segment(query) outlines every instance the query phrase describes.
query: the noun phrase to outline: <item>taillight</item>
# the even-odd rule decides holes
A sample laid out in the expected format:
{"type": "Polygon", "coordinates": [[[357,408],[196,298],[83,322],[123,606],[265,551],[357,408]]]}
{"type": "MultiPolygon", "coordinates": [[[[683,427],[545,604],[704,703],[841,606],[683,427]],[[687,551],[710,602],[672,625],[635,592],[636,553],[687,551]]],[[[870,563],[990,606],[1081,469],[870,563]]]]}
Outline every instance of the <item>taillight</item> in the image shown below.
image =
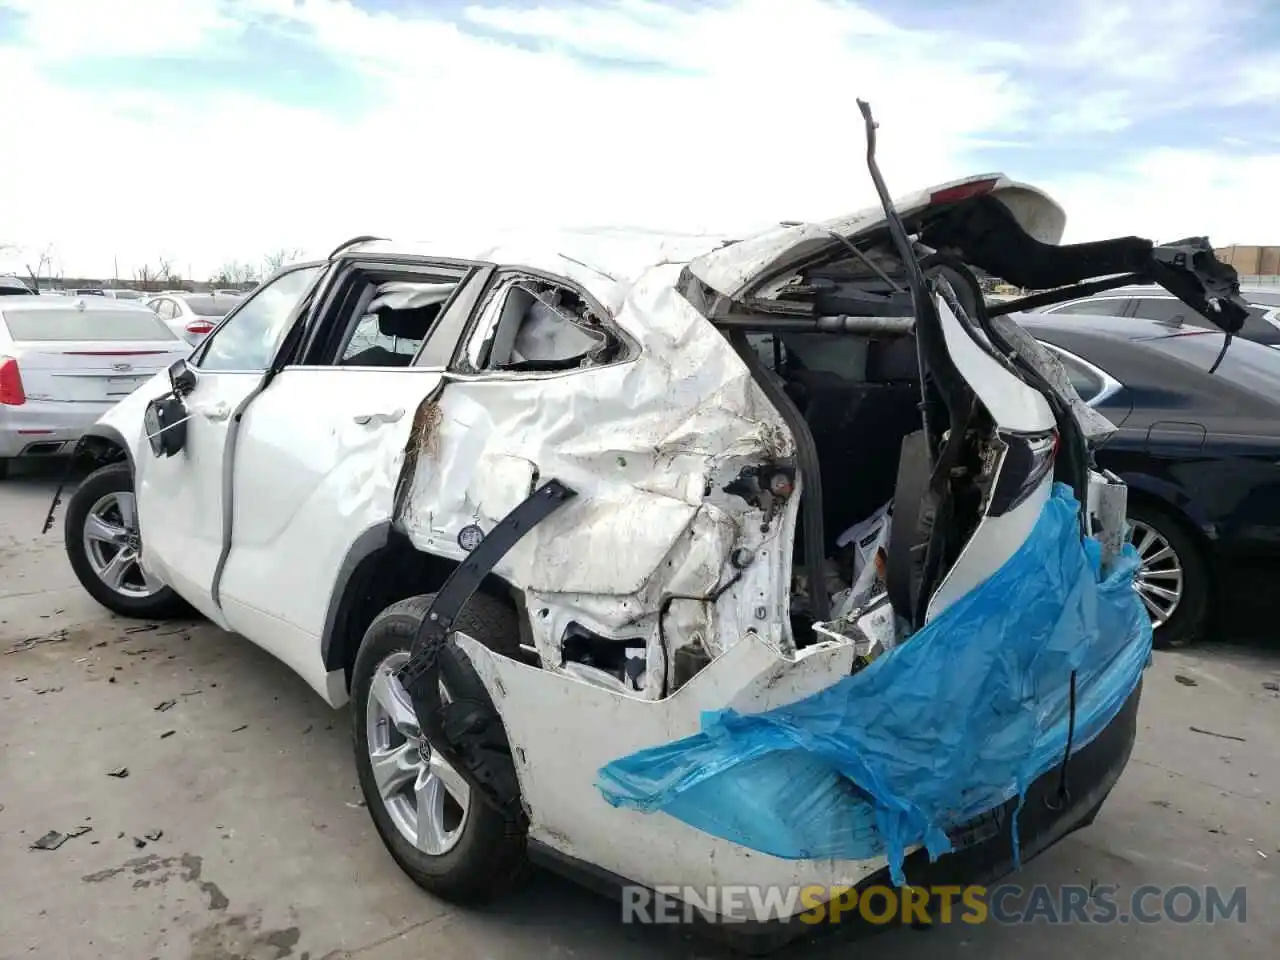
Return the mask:
{"type": "Polygon", "coordinates": [[[18,362],[15,358],[0,356],[0,405],[18,406],[25,404],[26,398],[18,362]]]}
{"type": "Polygon", "coordinates": [[[933,192],[930,196],[930,205],[939,205],[959,202],[989,193],[995,188],[999,178],[989,178],[965,183],[933,192]]]}
{"type": "Polygon", "coordinates": [[[1040,433],[999,433],[1006,446],[1003,462],[987,511],[987,516],[1000,516],[1013,510],[1027,500],[1053,470],[1059,445],[1059,436],[1056,430],[1040,433]]]}
{"type": "Polygon", "coordinates": [[[207,334],[213,329],[214,324],[206,320],[195,320],[188,322],[185,328],[187,333],[202,336],[207,334]]]}

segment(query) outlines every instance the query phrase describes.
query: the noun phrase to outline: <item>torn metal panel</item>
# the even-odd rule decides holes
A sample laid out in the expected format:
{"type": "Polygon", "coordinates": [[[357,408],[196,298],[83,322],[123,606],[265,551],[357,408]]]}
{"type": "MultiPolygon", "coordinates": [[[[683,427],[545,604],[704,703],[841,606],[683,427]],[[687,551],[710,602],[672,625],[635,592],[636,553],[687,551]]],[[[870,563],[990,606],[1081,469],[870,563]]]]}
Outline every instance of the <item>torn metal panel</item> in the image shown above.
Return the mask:
{"type": "MultiPolygon", "coordinates": [[[[558,478],[582,493],[580,498],[533,530],[499,563],[494,572],[527,593],[528,609],[548,612],[532,619],[535,644],[548,669],[560,668],[559,645],[570,615],[608,638],[642,637],[653,654],[690,642],[695,631],[713,656],[736,643],[750,627],[778,649],[788,648],[787,593],[797,497],[791,495],[764,509],[725,490],[746,466],[788,461],[795,449],[790,433],[726,339],[671,288],[680,267],[658,267],[637,281],[613,321],[642,348],[633,360],[564,372],[525,373],[501,378],[450,377],[436,401],[439,422],[431,432],[414,428],[419,447],[408,451],[405,492],[394,520],[418,549],[455,558],[464,554],[457,540],[464,526],[490,530],[539,476],[558,478]],[[704,599],[701,615],[672,618],[670,643],[659,637],[659,610],[668,594],[704,599]],[[436,445],[428,454],[426,436],[436,445]]],[[[650,680],[657,684],[669,665],[649,664],[650,680]]]]}
{"type": "Polygon", "coordinates": [[[886,865],[883,857],[859,861],[825,859],[784,861],[711,836],[668,817],[657,831],[645,815],[601,802],[595,784],[598,770],[621,752],[654,746],[698,732],[703,710],[733,709],[753,712],[793,703],[825,689],[850,672],[853,659],[852,645],[840,641],[806,647],[795,659],[783,657],[752,633],[668,698],[654,704],[560,673],[540,670],[494,654],[461,633],[456,640],[476,668],[508,731],[524,806],[529,817],[529,837],[571,856],[649,886],[670,883],[673,876],[695,888],[750,879],[764,887],[850,886],[886,865]]]}

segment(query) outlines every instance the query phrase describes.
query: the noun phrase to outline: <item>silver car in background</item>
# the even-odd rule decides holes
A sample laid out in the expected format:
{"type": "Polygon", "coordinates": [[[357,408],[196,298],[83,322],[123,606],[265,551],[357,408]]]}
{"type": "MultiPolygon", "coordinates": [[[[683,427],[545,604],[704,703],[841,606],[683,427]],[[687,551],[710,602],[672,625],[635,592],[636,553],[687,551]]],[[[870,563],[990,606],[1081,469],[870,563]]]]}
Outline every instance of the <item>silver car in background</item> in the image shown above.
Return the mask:
{"type": "Polygon", "coordinates": [[[216,293],[212,294],[173,294],[159,296],[148,300],[147,304],[174,333],[192,346],[199,344],[226,314],[241,302],[242,297],[216,293]]]}
{"type": "MultiPolygon", "coordinates": [[[[1041,308],[1035,312],[1058,315],[1080,314],[1106,316],[1133,317],[1180,326],[1208,327],[1210,323],[1205,318],[1160,287],[1135,285],[1101,292],[1087,297],[1071,300],[1041,308]]],[[[1249,306],[1249,315],[1237,336],[1273,347],[1280,347],[1280,285],[1253,285],[1241,283],[1240,296],[1249,306]]]]}
{"type": "Polygon", "coordinates": [[[0,480],[5,476],[11,459],[69,454],[77,440],[114,404],[191,350],[143,304],[101,297],[19,296],[0,298],[0,480]]]}

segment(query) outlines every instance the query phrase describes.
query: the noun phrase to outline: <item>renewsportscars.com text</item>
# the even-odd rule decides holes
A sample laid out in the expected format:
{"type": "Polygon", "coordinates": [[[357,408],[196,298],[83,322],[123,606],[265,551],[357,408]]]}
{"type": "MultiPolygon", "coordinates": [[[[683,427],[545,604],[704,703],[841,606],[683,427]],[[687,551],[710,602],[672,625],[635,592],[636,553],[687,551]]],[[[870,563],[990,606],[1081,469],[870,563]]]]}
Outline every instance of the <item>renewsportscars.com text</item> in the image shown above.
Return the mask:
{"type": "Polygon", "coordinates": [[[705,888],[672,885],[653,888],[631,886],[623,888],[622,917],[624,923],[661,924],[691,923],[698,919],[767,922],[793,916],[801,923],[816,924],[860,921],[872,924],[1100,924],[1209,923],[1246,921],[1247,888],[1143,885],[1123,892],[1119,886],[1103,884],[1024,887],[1008,883],[1000,886],[869,887],[864,890],[826,886],[786,887],[727,885],[705,888]]]}

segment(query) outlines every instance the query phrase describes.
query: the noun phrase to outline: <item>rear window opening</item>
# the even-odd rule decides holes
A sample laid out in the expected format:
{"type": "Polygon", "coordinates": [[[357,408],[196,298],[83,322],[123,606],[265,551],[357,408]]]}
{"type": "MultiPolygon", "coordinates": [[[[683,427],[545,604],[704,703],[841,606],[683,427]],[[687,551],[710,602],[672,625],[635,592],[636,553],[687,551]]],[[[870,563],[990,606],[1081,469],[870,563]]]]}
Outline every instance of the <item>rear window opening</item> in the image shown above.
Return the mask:
{"type": "Polygon", "coordinates": [[[15,342],[117,341],[177,341],[177,336],[149,309],[6,309],[0,312],[0,319],[15,342]]]}
{"type": "MultiPolygon", "coordinates": [[[[903,567],[890,568],[890,552],[923,541],[922,518],[906,506],[908,496],[918,506],[922,494],[910,495],[903,485],[925,489],[928,465],[904,454],[904,444],[919,445],[922,435],[921,386],[914,335],[871,336],[812,333],[755,333],[745,336],[758,371],[784,393],[802,417],[815,445],[821,482],[823,568],[815,573],[807,565],[806,523],[798,524],[793,553],[791,628],[798,648],[824,638],[814,623],[853,614],[888,593],[896,606],[915,604],[918,582],[890,583],[890,571],[902,576],[903,567]],[[888,507],[896,496],[903,505],[892,511],[888,507]],[[815,603],[819,590],[825,602],[815,603]]],[[[963,455],[953,470],[950,547],[942,561],[950,565],[980,519],[1005,443],[995,434],[989,417],[979,407],[963,455]]],[[[905,576],[918,581],[918,571],[910,570],[905,576]]]]}

